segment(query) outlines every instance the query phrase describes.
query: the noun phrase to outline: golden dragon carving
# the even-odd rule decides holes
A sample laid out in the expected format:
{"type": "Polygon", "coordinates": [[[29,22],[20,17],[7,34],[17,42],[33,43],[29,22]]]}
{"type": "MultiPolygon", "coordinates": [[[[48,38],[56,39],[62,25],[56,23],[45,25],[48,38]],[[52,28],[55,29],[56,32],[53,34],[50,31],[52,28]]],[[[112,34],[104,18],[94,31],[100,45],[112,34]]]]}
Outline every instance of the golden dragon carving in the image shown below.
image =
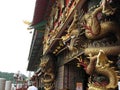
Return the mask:
{"type": "Polygon", "coordinates": [[[114,62],[114,60],[111,61],[108,57],[109,56],[118,56],[119,53],[120,55],[120,21],[117,19],[115,18],[119,18],[120,10],[119,12],[118,6],[112,6],[114,2],[118,2],[120,1],[105,0],[101,0],[101,2],[97,5],[91,9],[86,12],[83,17],[81,21],[82,21],[81,25],[84,30],[86,39],[88,41],[85,48],[84,49],[85,55],[90,55],[89,60],[90,58],[90,61],[87,67],[86,72],[90,75],[89,82],[88,86],[89,86],[88,90],[115,90],[117,89],[118,77],[118,70],[117,72],[115,68],[118,68],[113,65],[117,60],[114,62]]]}
{"type": "Polygon", "coordinates": [[[112,64],[112,61],[109,60],[105,54],[103,50],[100,50],[98,54],[99,55],[92,56],[88,58],[90,58],[90,62],[87,68],[86,72],[92,76],[90,77],[94,77],[91,79],[90,78],[89,85],[88,83],[89,89],[87,90],[117,90],[115,89],[117,86],[118,80],[117,76],[117,72],[115,71],[113,67],[109,66],[112,64]]]}
{"type": "Polygon", "coordinates": [[[44,83],[44,89],[47,90],[53,90],[54,88],[54,82],[55,78],[54,69],[54,64],[55,66],[52,56],[48,55],[45,55],[45,57],[44,55],[42,59],[41,57],[41,63],[40,64],[41,70],[43,74],[42,79],[43,85],[44,83]]]}
{"type": "Polygon", "coordinates": [[[118,12],[119,15],[117,7],[114,7],[114,8],[110,5],[109,0],[102,0],[100,4],[101,5],[96,5],[96,7],[93,11],[89,11],[83,16],[81,25],[82,25],[85,31],[85,35],[89,40],[94,41],[96,41],[92,43],[92,46],[89,45],[89,48],[85,48],[85,53],[87,54],[92,53],[97,54],[101,48],[102,50],[106,51],[104,52],[110,55],[116,55],[120,53],[120,27],[119,23],[120,24],[115,18],[120,18],[115,16],[118,12]],[[104,38],[102,42],[102,39],[100,42],[100,38],[101,39],[104,38]],[[109,42],[113,40],[115,42],[109,42]],[[114,36],[114,40],[113,38],[114,36]],[[113,44],[115,45],[112,45],[113,44]]]}

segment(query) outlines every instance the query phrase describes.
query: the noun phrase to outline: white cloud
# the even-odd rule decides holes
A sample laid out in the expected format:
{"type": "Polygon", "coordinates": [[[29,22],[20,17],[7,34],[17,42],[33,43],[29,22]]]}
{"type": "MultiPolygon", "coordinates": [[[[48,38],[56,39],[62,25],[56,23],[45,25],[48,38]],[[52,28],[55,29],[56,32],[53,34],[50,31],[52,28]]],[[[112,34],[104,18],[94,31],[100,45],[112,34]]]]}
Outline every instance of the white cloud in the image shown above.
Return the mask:
{"type": "Polygon", "coordinates": [[[0,71],[7,72],[14,72],[14,73],[18,71],[19,69],[21,72],[22,73],[27,74],[26,72],[28,60],[29,51],[32,38],[32,33],[31,35],[27,29],[28,26],[23,23],[23,20],[27,20],[32,21],[33,17],[33,15],[35,7],[35,0],[2,0],[0,3],[0,9],[1,13],[0,18],[0,71]]]}

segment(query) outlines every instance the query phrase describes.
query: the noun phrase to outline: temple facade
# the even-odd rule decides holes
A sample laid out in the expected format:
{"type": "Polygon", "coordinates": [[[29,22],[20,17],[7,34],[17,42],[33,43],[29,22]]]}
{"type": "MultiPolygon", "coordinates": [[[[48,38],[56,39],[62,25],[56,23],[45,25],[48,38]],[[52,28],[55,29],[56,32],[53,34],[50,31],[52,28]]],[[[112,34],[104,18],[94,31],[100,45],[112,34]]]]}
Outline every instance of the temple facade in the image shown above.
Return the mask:
{"type": "Polygon", "coordinates": [[[27,70],[36,72],[31,79],[37,82],[37,87],[41,90],[119,90],[118,83],[120,80],[120,4],[119,0],[36,0],[35,10],[32,23],[29,27],[29,29],[33,28],[34,30],[33,38],[31,44],[28,60],[29,60],[28,66],[27,70]]]}

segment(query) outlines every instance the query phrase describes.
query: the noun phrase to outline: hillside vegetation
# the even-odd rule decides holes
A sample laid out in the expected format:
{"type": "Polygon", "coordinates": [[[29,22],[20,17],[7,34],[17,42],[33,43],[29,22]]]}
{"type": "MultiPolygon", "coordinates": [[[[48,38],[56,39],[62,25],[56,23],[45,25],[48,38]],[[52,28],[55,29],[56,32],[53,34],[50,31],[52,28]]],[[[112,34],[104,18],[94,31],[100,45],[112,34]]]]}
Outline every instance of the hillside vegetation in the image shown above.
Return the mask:
{"type": "MultiPolygon", "coordinates": [[[[9,82],[9,80],[13,82],[14,84],[15,82],[15,80],[13,76],[14,76],[14,73],[2,72],[0,70],[0,78],[5,78],[7,82],[8,80],[9,82]]],[[[26,80],[27,77],[24,75],[23,76],[26,80]]]]}

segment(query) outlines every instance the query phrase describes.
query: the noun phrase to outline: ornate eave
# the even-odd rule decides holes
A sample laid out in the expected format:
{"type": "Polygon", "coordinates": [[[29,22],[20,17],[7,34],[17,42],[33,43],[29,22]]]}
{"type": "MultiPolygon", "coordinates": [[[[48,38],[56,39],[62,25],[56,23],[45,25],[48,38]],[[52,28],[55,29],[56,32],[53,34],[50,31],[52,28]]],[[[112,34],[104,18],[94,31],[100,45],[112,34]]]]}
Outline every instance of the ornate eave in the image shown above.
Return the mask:
{"type": "Polygon", "coordinates": [[[44,14],[45,15],[48,3],[49,3],[48,0],[36,0],[35,8],[34,13],[33,19],[32,23],[29,28],[33,28],[34,30],[34,32],[32,40],[30,49],[28,58],[28,62],[29,60],[27,70],[30,71],[36,71],[38,68],[40,60],[39,62],[39,60],[43,52],[42,53],[43,49],[43,43],[42,45],[43,38],[45,27],[46,21],[43,19],[45,19],[44,16],[45,18],[44,14]]]}
{"type": "Polygon", "coordinates": [[[34,33],[31,45],[28,59],[29,61],[27,69],[29,71],[36,71],[39,65],[39,58],[41,57],[43,48],[42,42],[43,40],[43,33],[39,32],[41,31],[35,30],[34,33]]]}
{"type": "Polygon", "coordinates": [[[32,24],[31,26],[37,25],[39,23],[44,20],[44,15],[45,15],[48,3],[48,0],[36,0],[35,8],[34,13],[32,24]]]}
{"type": "MultiPolygon", "coordinates": [[[[31,28],[34,29],[33,39],[32,40],[29,54],[28,59],[29,63],[28,61],[28,65],[27,70],[30,71],[35,71],[39,68],[40,58],[42,56],[43,52],[43,37],[45,30],[46,21],[46,17],[44,17],[48,14],[47,9],[50,2],[49,0],[36,0],[35,8],[34,13],[33,20],[30,26],[29,25],[30,30],[31,28]]],[[[54,0],[52,0],[53,3],[54,0]]]]}

